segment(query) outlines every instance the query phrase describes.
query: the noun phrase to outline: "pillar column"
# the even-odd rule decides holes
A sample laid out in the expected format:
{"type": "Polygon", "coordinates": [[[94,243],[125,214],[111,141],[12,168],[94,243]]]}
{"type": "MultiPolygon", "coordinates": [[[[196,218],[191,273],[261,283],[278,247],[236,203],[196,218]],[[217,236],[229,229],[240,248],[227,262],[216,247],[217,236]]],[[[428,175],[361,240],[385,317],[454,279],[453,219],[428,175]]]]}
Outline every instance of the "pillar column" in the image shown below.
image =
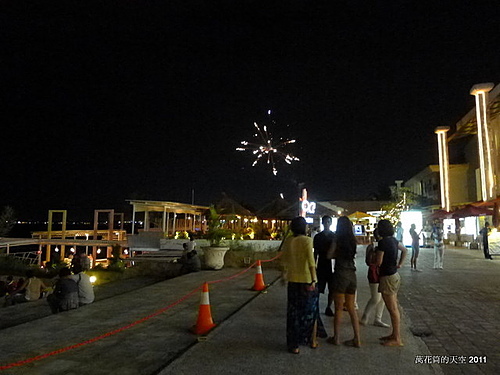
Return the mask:
{"type": "Polygon", "coordinates": [[[439,159],[440,173],[440,181],[441,203],[442,208],[446,211],[450,211],[451,209],[449,193],[450,189],[449,182],[449,164],[448,149],[447,138],[446,133],[451,129],[447,126],[440,126],[435,129],[435,133],[437,134],[438,142],[439,159]]]}
{"type": "Polygon", "coordinates": [[[134,235],[135,233],[135,228],[136,212],[136,207],[134,202],[133,206],[132,219],[132,223],[131,234],[134,235]]]}
{"type": "Polygon", "coordinates": [[[167,221],[166,214],[166,206],[164,206],[163,211],[162,229],[162,230],[165,235],[166,227],[166,219],[167,221]]]}
{"type": "Polygon", "coordinates": [[[482,200],[487,201],[496,198],[495,169],[495,160],[493,156],[493,138],[490,130],[488,126],[488,116],[487,111],[488,97],[488,93],[495,86],[491,83],[481,83],[473,86],[470,91],[470,94],[475,96],[476,104],[476,111],[478,138],[478,142],[480,165],[481,189],[482,200]]]}

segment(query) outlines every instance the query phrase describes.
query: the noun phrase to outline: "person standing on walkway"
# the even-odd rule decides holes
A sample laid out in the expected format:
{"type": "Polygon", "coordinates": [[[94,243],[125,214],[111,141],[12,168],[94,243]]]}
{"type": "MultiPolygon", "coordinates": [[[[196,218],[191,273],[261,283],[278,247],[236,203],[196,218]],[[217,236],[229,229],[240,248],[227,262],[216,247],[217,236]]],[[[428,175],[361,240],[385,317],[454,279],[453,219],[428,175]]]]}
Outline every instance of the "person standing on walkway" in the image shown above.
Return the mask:
{"type": "Polygon", "coordinates": [[[378,224],[379,235],[383,238],[378,242],[377,257],[377,263],[379,266],[379,273],[380,277],[379,290],[391,317],[392,331],[390,335],[380,338],[382,345],[389,346],[403,346],[400,330],[400,315],[397,295],[400,285],[401,279],[398,270],[403,264],[407,253],[407,249],[393,237],[394,233],[394,229],[389,220],[381,220],[378,224]],[[398,262],[398,250],[402,251],[398,262]]]}
{"type": "Polygon", "coordinates": [[[368,267],[368,276],[367,274],[370,289],[371,297],[367,303],[362,317],[360,321],[360,325],[367,325],[373,311],[375,311],[375,317],[373,325],[380,327],[389,328],[390,325],[382,321],[382,316],[385,306],[385,304],[381,294],[378,290],[379,286],[379,268],[376,260],[377,258],[376,252],[378,248],[379,235],[378,234],[378,229],[374,229],[373,236],[374,241],[369,245],[367,247],[365,257],[365,262],[368,267]]]}
{"type": "Polygon", "coordinates": [[[444,246],[443,239],[443,234],[442,223],[436,221],[433,228],[432,235],[431,235],[434,242],[434,269],[443,269],[444,246]]]}
{"type": "Polygon", "coordinates": [[[396,226],[395,237],[399,243],[402,243],[403,239],[403,235],[404,231],[402,227],[402,222],[400,221],[399,220],[396,226]]]}
{"type": "Polygon", "coordinates": [[[420,241],[420,233],[416,233],[416,225],[411,223],[411,227],[409,232],[412,238],[412,245],[411,266],[411,271],[416,271],[420,272],[421,270],[417,268],[417,260],[419,255],[420,241]]]}
{"type": "Polygon", "coordinates": [[[299,345],[308,345],[312,348],[318,348],[317,336],[326,336],[325,331],[319,313],[319,294],[316,286],[317,280],[316,270],[313,253],[312,239],[306,235],[306,220],[302,217],[296,217],[291,222],[290,226],[293,236],[287,238],[283,245],[283,253],[281,258],[285,277],[288,282],[287,307],[287,325],[286,332],[288,352],[299,355],[299,345]]]}
{"type": "Polygon", "coordinates": [[[357,312],[355,308],[355,298],[357,286],[355,260],[357,242],[355,237],[352,223],[348,217],[343,216],[338,219],[336,233],[336,239],[337,241],[335,259],[335,265],[333,277],[333,289],[335,310],[334,323],[334,335],[328,339],[329,344],[340,345],[340,325],[342,317],[342,312],[345,305],[349,314],[354,334],[353,338],[343,343],[348,346],[361,347],[359,323],[357,312]]]}
{"type": "Polygon", "coordinates": [[[328,259],[327,254],[329,249],[335,239],[335,234],[331,231],[332,219],[330,216],[326,215],[322,217],[323,231],[317,234],[313,239],[314,257],[317,263],[318,289],[321,294],[325,294],[326,285],[328,285],[328,295],[327,306],[325,310],[325,315],[330,316],[335,316],[331,308],[333,301],[333,286],[332,282],[333,274],[333,259],[328,259]]]}
{"type": "Polygon", "coordinates": [[[490,232],[490,226],[489,222],[485,222],[485,226],[481,229],[479,233],[482,237],[483,251],[485,259],[493,260],[491,259],[493,259],[489,252],[489,247],[488,236],[490,232]]]}

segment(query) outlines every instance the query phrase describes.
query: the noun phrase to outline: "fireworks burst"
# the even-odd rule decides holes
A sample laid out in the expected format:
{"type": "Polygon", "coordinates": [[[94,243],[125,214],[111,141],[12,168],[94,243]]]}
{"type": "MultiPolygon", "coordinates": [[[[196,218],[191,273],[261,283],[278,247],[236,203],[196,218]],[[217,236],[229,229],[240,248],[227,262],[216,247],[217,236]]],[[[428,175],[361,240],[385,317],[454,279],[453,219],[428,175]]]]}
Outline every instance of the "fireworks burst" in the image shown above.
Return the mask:
{"type": "Polygon", "coordinates": [[[291,164],[294,161],[298,161],[300,159],[289,153],[287,153],[283,150],[286,145],[296,142],[293,140],[281,140],[276,144],[274,146],[272,136],[265,125],[261,129],[258,124],[254,122],[254,125],[258,132],[253,136],[259,139],[259,143],[253,143],[245,141],[240,142],[243,147],[236,148],[237,151],[251,151],[256,157],[252,165],[252,167],[262,160],[267,160],[267,164],[270,164],[274,175],[277,175],[277,170],[275,160],[277,158],[283,159],[287,164],[291,164]]]}

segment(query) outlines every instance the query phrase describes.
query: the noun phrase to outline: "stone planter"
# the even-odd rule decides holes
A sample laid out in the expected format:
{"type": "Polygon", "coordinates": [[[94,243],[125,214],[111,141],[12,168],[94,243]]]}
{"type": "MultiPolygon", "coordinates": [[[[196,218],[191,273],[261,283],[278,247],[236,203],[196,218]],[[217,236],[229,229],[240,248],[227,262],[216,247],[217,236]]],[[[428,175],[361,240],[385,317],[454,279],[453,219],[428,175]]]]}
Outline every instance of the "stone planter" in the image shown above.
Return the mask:
{"type": "Polygon", "coordinates": [[[209,269],[219,270],[223,268],[224,264],[224,257],[226,253],[229,249],[229,247],[202,247],[204,255],[204,259],[205,267],[209,269]]]}

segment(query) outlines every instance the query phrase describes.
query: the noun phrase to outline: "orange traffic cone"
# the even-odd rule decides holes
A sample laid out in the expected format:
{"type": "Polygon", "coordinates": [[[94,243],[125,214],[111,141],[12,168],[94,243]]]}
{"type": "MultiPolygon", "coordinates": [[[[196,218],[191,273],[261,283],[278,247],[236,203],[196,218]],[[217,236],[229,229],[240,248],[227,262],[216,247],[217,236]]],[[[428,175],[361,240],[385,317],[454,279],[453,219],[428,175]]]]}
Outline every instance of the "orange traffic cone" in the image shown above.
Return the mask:
{"type": "Polygon", "coordinates": [[[261,260],[257,260],[256,270],[255,279],[254,285],[252,289],[256,291],[261,291],[267,288],[264,282],[261,264],[261,260]]]}
{"type": "Polygon", "coordinates": [[[199,313],[196,325],[192,327],[192,332],[199,335],[203,335],[207,333],[217,325],[213,321],[211,314],[210,302],[209,301],[209,292],[208,283],[205,282],[203,285],[199,309],[199,313]]]}

